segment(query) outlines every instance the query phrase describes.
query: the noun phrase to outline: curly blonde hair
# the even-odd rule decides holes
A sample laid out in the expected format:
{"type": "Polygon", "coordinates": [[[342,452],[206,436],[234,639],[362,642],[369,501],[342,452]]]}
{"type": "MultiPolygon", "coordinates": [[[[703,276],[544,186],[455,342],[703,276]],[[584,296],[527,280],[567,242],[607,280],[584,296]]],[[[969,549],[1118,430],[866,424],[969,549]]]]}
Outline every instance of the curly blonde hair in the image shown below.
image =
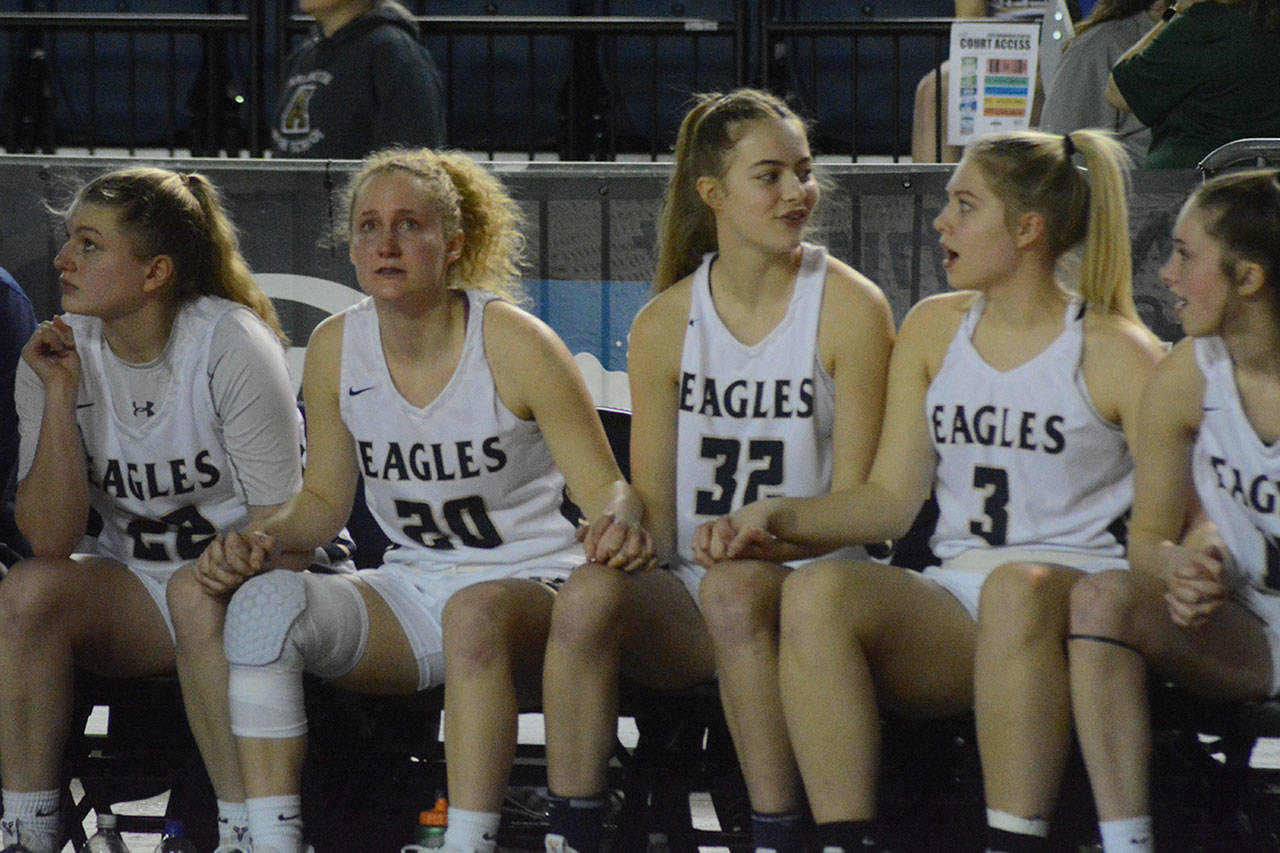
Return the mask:
{"type": "Polygon", "coordinates": [[[520,272],[525,246],[522,211],[499,179],[468,156],[455,152],[438,152],[428,149],[390,148],[367,156],[360,167],[339,191],[337,206],[346,215],[337,217],[335,239],[344,242],[350,240],[354,204],[359,194],[373,177],[391,172],[404,172],[414,178],[427,204],[438,212],[444,232],[449,234],[460,228],[465,237],[461,257],[446,270],[446,285],[454,289],[485,289],[517,304],[527,301],[520,272]]]}

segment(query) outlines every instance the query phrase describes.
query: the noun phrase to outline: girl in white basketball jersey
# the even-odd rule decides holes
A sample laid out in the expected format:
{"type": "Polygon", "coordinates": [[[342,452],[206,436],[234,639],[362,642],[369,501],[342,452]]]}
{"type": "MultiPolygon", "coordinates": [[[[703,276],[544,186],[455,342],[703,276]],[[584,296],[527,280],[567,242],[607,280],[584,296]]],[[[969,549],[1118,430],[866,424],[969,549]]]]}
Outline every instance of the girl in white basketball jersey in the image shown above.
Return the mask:
{"type": "Polygon", "coordinates": [[[820,498],[763,501],[739,511],[717,527],[711,553],[732,556],[745,544],[769,536],[827,546],[902,536],[932,488],[941,512],[931,544],[943,563],[922,574],[870,563],[826,561],[788,577],[782,595],[781,687],[786,719],[819,832],[820,848],[851,851],[872,832],[878,771],[880,706],[919,716],[953,715],[976,707],[992,849],[1004,850],[1041,841],[1070,739],[1064,652],[1068,590],[1083,572],[1124,565],[1120,523],[1132,499],[1126,433],[1134,424],[1142,380],[1158,356],[1159,345],[1139,321],[1131,297],[1122,150],[1102,133],[1082,131],[1066,137],[1026,132],[988,137],[971,145],[947,186],[947,204],[935,220],[951,292],[925,299],[903,321],[890,370],[884,429],[868,483],[820,498]],[[1065,251],[1083,240],[1077,293],[1060,284],[1054,268],[1065,251]],[[1076,153],[1089,170],[1077,170],[1076,153]]]}
{"type": "Polygon", "coordinates": [[[716,678],[749,791],[756,845],[781,851],[798,850],[803,797],[779,707],[776,670],[779,591],[790,562],[826,552],[772,540],[708,571],[699,562],[700,525],[768,495],[812,495],[861,482],[868,470],[879,428],[893,324],[884,295],[866,278],[803,239],[820,194],[803,123],[778,98],[752,89],[700,97],[681,125],[661,222],[656,294],[631,326],[629,365],[633,408],[631,451],[633,481],[644,500],[647,521],[670,568],[629,574],[597,566],[576,573],[556,603],[544,687],[552,811],[548,850],[598,851],[608,761],[615,736],[618,674],[661,688],[677,688],[716,678]]]}
{"type": "Polygon", "coordinates": [[[348,217],[349,253],[366,300],[317,326],[308,346],[303,383],[307,414],[308,460],[301,494],[250,533],[229,535],[208,548],[198,567],[210,590],[236,588],[228,612],[226,651],[230,667],[231,722],[240,751],[255,852],[300,853],[303,849],[299,791],[307,727],[301,687],[304,670],[358,691],[410,693],[444,682],[449,810],[446,850],[493,851],[514,750],[518,706],[536,702],[554,588],[587,559],[624,572],[652,563],[651,539],[640,525],[642,507],[617,467],[582,377],[563,343],[542,323],[515,306],[522,246],[518,208],[497,179],[465,155],[393,149],[370,156],[349,183],[342,206],[348,217]],[[349,577],[271,570],[281,556],[326,541],[347,519],[360,478],[371,510],[392,543],[383,566],[349,577]],[[565,500],[566,485],[590,524],[576,529],[565,500]]]}
{"type": "MultiPolygon", "coordinates": [[[[37,556],[14,567],[0,587],[0,774],[3,778],[3,847],[17,837],[34,853],[61,850],[60,754],[70,720],[74,666],[113,676],[148,676],[175,670],[175,646],[219,658],[225,602],[205,595],[166,600],[166,584],[182,564],[192,561],[217,534],[265,517],[300,488],[299,420],[273,308],[251,277],[215,188],[201,175],[140,168],[105,174],[81,188],[65,215],[68,240],[56,257],[64,315],[41,324],[24,350],[16,385],[21,441],[17,520],[37,556]],[[81,542],[87,527],[101,527],[95,539],[81,542]]],[[[220,851],[248,849],[235,843],[245,830],[243,795],[222,690],[212,690],[190,720],[219,799],[220,851]]]]}
{"type": "Polygon", "coordinates": [[[1148,381],[1138,431],[1134,512],[1130,528],[1130,572],[1106,572],[1084,580],[1073,590],[1069,644],[1072,706],[1108,852],[1152,849],[1150,766],[1151,737],[1146,695],[1147,667],[1202,696],[1228,701],[1266,698],[1280,691],[1280,426],[1280,175],[1270,170],[1221,176],[1195,189],[1175,222],[1172,255],[1161,271],[1186,334],[1148,381]]]}

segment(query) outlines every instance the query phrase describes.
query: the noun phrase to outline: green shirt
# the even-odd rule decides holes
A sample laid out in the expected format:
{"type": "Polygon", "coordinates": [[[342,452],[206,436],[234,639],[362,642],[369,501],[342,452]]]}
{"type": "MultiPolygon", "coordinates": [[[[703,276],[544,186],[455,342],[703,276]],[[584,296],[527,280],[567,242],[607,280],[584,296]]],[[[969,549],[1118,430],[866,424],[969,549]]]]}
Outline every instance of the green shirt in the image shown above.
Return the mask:
{"type": "Polygon", "coordinates": [[[1144,165],[1150,168],[1193,168],[1202,158],[1216,148],[1235,139],[1255,137],[1280,137],[1280,34],[1264,31],[1250,18],[1245,5],[1227,5],[1217,2],[1201,2],[1175,17],[1143,51],[1117,64],[1111,75],[1134,114],[1152,129],[1152,140],[1144,165]]]}

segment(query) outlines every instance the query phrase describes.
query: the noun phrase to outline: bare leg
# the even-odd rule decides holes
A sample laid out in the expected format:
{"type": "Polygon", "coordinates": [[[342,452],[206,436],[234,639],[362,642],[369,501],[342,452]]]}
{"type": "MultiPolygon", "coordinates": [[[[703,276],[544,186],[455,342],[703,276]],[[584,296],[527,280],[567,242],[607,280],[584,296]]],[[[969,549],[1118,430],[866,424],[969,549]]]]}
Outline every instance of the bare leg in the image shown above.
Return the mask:
{"type": "Polygon", "coordinates": [[[174,657],[171,639],[159,608],[138,579],[122,565],[98,557],[83,560],[38,558],[17,563],[0,586],[0,770],[5,788],[16,791],[48,790],[59,786],[62,752],[70,725],[75,664],[102,675],[136,677],[173,671],[174,657]]]}
{"type": "Polygon", "coordinates": [[[231,732],[227,692],[228,666],[223,647],[223,629],[226,613],[226,599],[209,595],[197,582],[189,567],[183,567],[171,579],[166,591],[171,612],[174,616],[178,673],[189,723],[217,797],[228,802],[243,802],[245,795],[238,764],[235,742],[231,732]]]}
{"type": "Polygon", "coordinates": [[[1083,575],[1080,571],[1063,567],[1016,563],[1000,566],[990,574],[982,589],[975,667],[975,711],[987,806],[1021,818],[1048,820],[1057,796],[1071,742],[1070,702],[1064,644],[1071,586],[1083,575]]]}
{"type": "Polygon", "coordinates": [[[803,803],[798,770],[787,735],[778,686],[778,623],[782,583],[791,570],[778,564],[742,561],[718,564],[705,574],[700,591],[703,613],[715,647],[721,700],[752,804],[757,812],[777,814],[797,811],[803,803]]]}
{"type": "Polygon", "coordinates": [[[912,142],[912,162],[917,163],[958,163],[964,147],[946,144],[949,73],[949,62],[944,62],[941,67],[941,115],[938,106],[938,73],[931,71],[920,79],[915,95],[913,113],[912,142]]]}
{"type": "Polygon", "coordinates": [[[1208,623],[1193,630],[1180,629],[1169,620],[1162,597],[1165,588],[1159,580],[1133,570],[1100,573],[1082,579],[1072,591],[1069,656],[1072,709],[1099,816],[1104,821],[1150,814],[1149,771],[1151,740],[1146,691],[1146,662],[1197,692],[1218,700],[1239,700],[1264,697],[1270,690],[1270,655],[1258,621],[1235,602],[1226,602],[1208,623]],[[1129,647],[1079,636],[1112,638],[1129,647]]]}
{"type": "Polygon", "coordinates": [[[788,730],[815,819],[820,823],[874,818],[880,747],[879,704],[919,716],[944,716],[965,712],[972,703],[972,664],[976,626],[961,604],[944,590],[914,572],[889,566],[845,561],[821,561],[796,570],[784,582],[781,613],[780,684],[788,730]]]}
{"type": "Polygon", "coordinates": [[[647,686],[676,689],[711,680],[714,675],[713,651],[696,606],[681,582],[666,570],[653,569],[631,575],[596,565],[586,565],[575,571],[555,602],[544,667],[543,704],[547,730],[548,779],[551,790],[565,797],[595,796],[605,789],[607,764],[616,738],[619,675],[623,671],[647,686]]]}
{"type": "Polygon", "coordinates": [[[553,597],[543,586],[529,580],[504,580],[477,584],[455,592],[445,607],[443,621],[445,660],[445,741],[451,807],[482,812],[499,812],[503,801],[516,748],[517,718],[522,698],[525,706],[537,702],[546,637],[550,623],[553,597]]]}

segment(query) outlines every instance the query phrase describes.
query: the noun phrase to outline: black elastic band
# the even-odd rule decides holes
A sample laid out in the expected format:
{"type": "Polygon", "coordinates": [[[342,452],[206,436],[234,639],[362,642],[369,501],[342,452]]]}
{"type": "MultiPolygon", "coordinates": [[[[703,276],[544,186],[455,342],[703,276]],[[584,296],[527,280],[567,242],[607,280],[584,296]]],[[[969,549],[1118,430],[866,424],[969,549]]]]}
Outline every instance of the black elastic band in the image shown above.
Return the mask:
{"type": "Polygon", "coordinates": [[[1069,133],[1063,135],[1063,145],[1066,159],[1069,161],[1076,152],[1076,148],[1069,133]]]}
{"type": "Polygon", "coordinates": [[[1104,635],[1072,633],[1066,636],[1066,641],[1079,640],[1083,640],[1108,644],[1120,647],[1141,655],[1138,649],[1128,643],[1118,639],[1104,635]]]}

